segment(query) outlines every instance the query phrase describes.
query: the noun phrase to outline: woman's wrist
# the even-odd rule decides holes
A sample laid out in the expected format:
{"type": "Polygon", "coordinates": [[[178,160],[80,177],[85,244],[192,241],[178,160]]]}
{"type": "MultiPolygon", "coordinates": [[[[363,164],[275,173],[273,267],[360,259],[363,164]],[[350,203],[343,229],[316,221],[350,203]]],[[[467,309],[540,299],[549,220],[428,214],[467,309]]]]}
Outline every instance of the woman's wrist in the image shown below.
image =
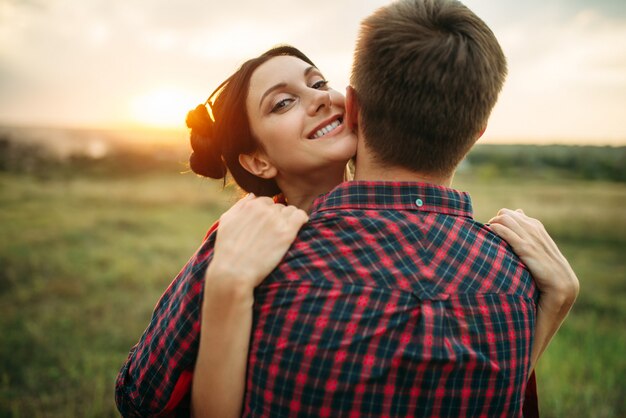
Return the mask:
{"type": "Polygon", "coordinates": [[[254,277],[250,273],[217,263],[211,263],[208,268],[205,277],[204,304],[211,301],[223,304],[243,304],[251,307],[254,300],[254,277]]]}
{"type": "Polygon", "coordinates": [[[574,278],[570,280],[557,282],[558,285],[554,287],[546,288],[540,290],[540,302],[546,307],[552,307],[552,309],[560,311],[564,308],[569,308],[574,304],[579,292],[579,287],[578,280],[574,278]]]}
{"type": "Polygon", "coordinates": [[[552,322],[553,326],[555,330],[559,328],[562,322],[566,317],[573,305],[578,292],[573,289],[558,291],[554,290],[543,292],[540,295],[538,303],[538,310],[543,317],[544,320],[552,322]]]}

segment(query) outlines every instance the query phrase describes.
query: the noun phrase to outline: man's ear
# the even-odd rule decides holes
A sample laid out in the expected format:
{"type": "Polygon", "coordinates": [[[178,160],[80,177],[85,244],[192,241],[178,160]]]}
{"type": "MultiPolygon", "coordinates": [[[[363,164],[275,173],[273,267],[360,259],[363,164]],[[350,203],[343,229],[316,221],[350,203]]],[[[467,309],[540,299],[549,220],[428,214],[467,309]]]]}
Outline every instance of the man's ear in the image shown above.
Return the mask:
{"type": "Polygon", "coordinates": [[[244,169],[254,175],[261,178],[268,179],[276,177],[277,173],[276,167],[271,163],[263,152],[257,151],[251,154],[240,154],[238,158],[239,162],[244,169]]]}
{"type": "Polygon", "coordinates": [[[346,112],[344,118],[344,122],[348,128],[352,132],[357,132],[358,128],[358,121],[359,107],[358,98],[356,92],[352,86],[347,86],[346,91],[346,105],[345,103],[346,112]]]}
{"type": "Polygon", "coordinates": [[[478,133],[476,137],[476,140],[480,139],[483,135],[485,132],[487,128],[487,124],[485,124],[478,133]]]}

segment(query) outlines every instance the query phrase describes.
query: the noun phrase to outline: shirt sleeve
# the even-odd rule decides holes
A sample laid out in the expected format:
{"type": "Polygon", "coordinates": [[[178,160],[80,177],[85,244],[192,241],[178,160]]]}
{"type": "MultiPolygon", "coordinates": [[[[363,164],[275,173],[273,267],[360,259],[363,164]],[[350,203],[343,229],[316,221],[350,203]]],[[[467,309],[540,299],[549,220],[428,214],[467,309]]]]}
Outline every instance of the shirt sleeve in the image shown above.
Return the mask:
{"type": "Polygon", "coordinates": [[[523,418],[538,418],[539,416],[538,394],[537,390],[536,377],[535,370],[533,370],[530,376],[527,384],[524,398],[523,411],[523,418]]]}
{"type": "Polygon", "coordinates": [[[131,350],[117,377],[115,395],[117,407],[123,417],[153,417],[188,416],[190,404],[190,390],[199,341],[201,304],[204,285],[204,274],[212,255],[217,226],[217,222],[211,227],[202,245],[172,282],[157,303],[150,322],[139,341],[131,350]]]}

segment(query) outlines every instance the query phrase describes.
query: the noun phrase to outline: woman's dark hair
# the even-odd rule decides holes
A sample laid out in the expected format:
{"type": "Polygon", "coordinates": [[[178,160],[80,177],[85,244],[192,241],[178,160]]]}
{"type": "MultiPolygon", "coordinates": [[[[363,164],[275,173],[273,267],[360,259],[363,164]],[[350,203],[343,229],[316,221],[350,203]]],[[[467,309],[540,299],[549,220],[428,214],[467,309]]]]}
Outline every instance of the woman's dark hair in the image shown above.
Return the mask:
{"type": "Polygon", "coordinates": [[[259,56],[247,61],[212,93],[204,105],[200,105],[188,113],[186,123],[191,130],[190,139],[192,150],[189,161],[192,171],[200,175],[216,179],[224,179],[228,171],[242,189],[260,196],[275,196],[281,192],[274,179],[263,179],[248,172],[239,162],[239,155],[252,153],[261,147],[260,142],[254,137],[250,127],[246,107],[250,78],[258,67],[272,58],[279,56],[294,56],[314,66],[311,60],[296,48],[286,45],[273,48],[259,56]],[[211,108],[211,116],[206,106],[211,108]]]}

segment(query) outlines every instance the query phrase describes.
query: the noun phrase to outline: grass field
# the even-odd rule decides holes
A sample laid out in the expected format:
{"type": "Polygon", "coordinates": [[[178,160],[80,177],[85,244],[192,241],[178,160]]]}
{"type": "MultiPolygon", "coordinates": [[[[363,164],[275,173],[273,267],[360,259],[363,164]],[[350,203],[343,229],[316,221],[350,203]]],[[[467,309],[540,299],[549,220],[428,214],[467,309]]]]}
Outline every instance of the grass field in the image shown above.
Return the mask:
{"type": "MultiPolygon", "coordinates": [[[[232,192],[220,192],[220,185],[203,181],[191,175],[140,176],[111,179],[80,177],[50,180],[0,173],[0,331],[0,417],[117,417],[113,399],[114,379],[131,346],[140,337],[160,294],[197,247],[210,224],[234,199],[232,192]]],[[[573,312],[540,362],[538,372],[541,408],[544,417],[626,417],[626,374],[626,185],[618,183],[564,181],[560,183],[496,179],[481,181],[459,177],[454,186],[472,192],[477,219],[485,221],[501,207],[524,208],[528,214],[541,218],[570,260],[581,281],[581,294],[573,312]]]]}

